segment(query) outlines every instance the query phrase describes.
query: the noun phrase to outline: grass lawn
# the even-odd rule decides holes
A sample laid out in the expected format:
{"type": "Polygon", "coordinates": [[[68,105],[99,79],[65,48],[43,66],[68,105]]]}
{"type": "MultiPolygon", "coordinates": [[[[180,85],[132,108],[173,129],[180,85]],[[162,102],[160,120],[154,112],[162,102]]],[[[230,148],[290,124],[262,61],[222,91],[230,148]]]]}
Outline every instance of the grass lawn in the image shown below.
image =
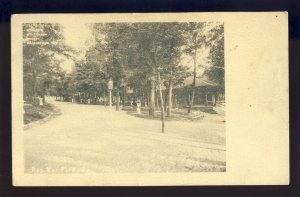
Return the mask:
{"type": "Polygon", "coordinates": [[[24,115],[24,123],[25,125],[30,123],[36,121],[43,119],[51,115],[57,114],[59,110],[51,104],[50,104],[46,102],[44,105],[40,106],[34,106],[30,104],[25,104],[24,107],[25,114],[24,115]]]}
{"type": "MultiPolygon", "coordinates": [[[[208,115],[209,117],[214,116],[219,116],[216,112],[212,110],[210,111],[196,110],[192,110],[192,112],[191,113],[187,113],[187,109],[172,109],[172,112],[170,116],[168,117],[169,116],[165,116],[165,118],[166,121],[199,121],[205,119],[208,115]]],[[[149,116],[149,114],[148,109],[144,108],[143,107],[140,114],[137,114],[135,108],[134,108],[127,107],[122,109],[125,111],[127,111],[127,115],[128,113],[129,115],[141,118],[150,119],[160,120],[161,118],[161,111],[155,111],[154,116],[149,116]]],[[[165,112],[165,115],[168,113],[166,112],[165,112]]]]}

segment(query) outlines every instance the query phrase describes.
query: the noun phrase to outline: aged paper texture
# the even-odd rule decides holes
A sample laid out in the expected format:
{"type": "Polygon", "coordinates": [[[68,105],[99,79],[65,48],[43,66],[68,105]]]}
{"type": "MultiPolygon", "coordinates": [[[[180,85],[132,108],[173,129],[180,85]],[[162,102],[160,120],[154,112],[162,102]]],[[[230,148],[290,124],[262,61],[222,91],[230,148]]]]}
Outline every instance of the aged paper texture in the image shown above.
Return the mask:
{"type": "Polygon", "coordinates": [[[12,134],[13,186],[130,186],[185,185],[289,185],[289,111],[288,62],[288,12],[211,13],[140,13],[106,14],[20,14],[12,16],[12,134]]]}

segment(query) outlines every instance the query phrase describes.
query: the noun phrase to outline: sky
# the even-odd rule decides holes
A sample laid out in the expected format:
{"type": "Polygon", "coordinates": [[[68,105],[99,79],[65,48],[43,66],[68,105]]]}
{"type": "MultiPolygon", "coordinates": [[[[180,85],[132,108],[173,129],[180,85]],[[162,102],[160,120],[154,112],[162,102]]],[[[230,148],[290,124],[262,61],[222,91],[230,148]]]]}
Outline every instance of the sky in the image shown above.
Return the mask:
{"type": "MultiPolygon", "coordinates": [[[[91,37],[91,32],[87,25],[84,23],[80,23],[80,21],[79,21],[75,23],[62,23],[64,36],[65,36],[65,40],[66,44],[72,47],[80,52],[80,55],[77,57],[78,59],[83,58],[85,49],[86,49],[86,43],[91,37]]],[[[67,72],[73,71],[72,70],[74,63],[72,60],[68,60],[64,59],[66,60],[61,64],[61,67],[67,72]]]]}

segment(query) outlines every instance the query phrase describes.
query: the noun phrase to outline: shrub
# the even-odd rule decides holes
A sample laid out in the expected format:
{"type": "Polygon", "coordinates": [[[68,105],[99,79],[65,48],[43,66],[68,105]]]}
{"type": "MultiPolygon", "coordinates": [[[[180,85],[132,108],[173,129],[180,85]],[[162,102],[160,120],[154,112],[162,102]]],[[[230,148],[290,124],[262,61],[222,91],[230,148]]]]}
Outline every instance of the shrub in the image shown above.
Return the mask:
{"type": "Polygon", "coordinates": [[[33,98],[32,103],[33,106],[39,106],[40,100],[39,102],[39,98],[33,98]]]}

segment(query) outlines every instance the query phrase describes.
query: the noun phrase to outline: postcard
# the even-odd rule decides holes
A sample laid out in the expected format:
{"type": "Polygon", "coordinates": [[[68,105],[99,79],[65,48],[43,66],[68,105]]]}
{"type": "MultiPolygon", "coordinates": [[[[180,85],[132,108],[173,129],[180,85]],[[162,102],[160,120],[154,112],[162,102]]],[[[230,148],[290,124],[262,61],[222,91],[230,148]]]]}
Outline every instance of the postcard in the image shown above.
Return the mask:
{"type": "Polygon", "coordinates": [[[210,185],[289,185],[289,111],[288,62],[288,12],[226,12],[208,12],[206,13],[125,13],[103,14],[18,14],[12,16],[12,130],[13,186],[125,186],[210,185]]]}

